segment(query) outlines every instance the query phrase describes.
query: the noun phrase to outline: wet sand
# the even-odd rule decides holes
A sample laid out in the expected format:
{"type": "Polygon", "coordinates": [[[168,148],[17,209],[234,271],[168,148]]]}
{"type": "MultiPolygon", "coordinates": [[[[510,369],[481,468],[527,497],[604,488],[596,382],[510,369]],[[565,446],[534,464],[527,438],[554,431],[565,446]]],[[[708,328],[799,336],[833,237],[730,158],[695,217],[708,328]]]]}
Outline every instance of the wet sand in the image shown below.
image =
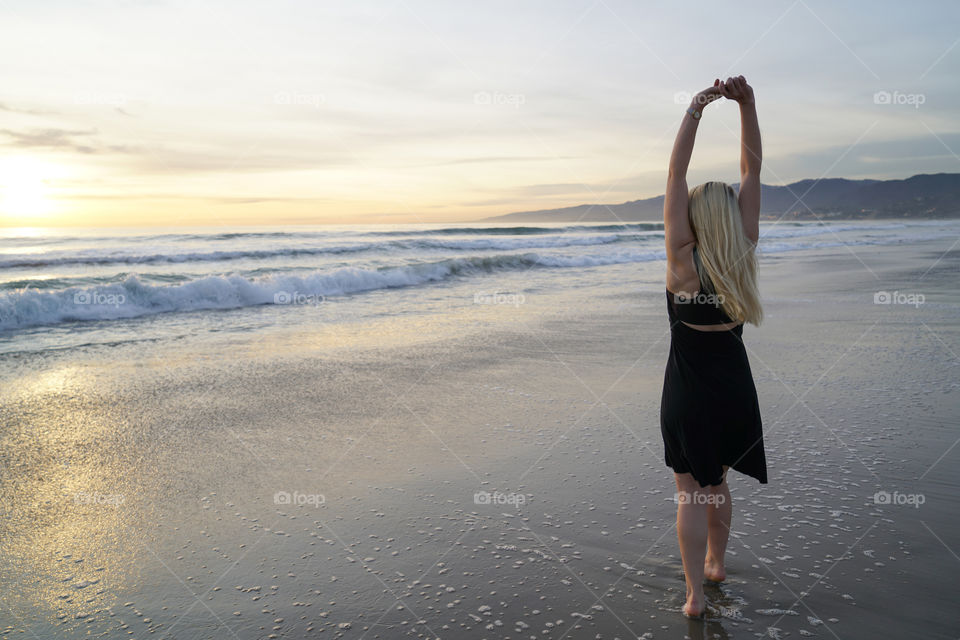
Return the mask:
{"type": "Polygon", "coordinates": [[[454,331],[431,331],[430,321],[397,319],[349,339],[318,339],[324,327],[303,335],[231,335],[216,349],[121,350],[8,361],[2,366],[0,533],[1,632],[10,637],[69,638],[549,638],[956,637],[955,576],[960,565],[958,439],[960,380],[960,252],[946,239],[917,245],[826,250],[766,256],[760,264],[767,323],[743,332],[763,411],[770,484],[731,473],[734,513],[726,583],[706,587],[711,609],[703,622],[681,617],[684,587],[676,538],[673,474],[663,463],[657,412],[669,337],[661,286],[577,292],[566,300],[529,295],[523,307],[479,308],[454,331]],[[925,295],[921,305],[873,303],[877,291],[925,295]]]}

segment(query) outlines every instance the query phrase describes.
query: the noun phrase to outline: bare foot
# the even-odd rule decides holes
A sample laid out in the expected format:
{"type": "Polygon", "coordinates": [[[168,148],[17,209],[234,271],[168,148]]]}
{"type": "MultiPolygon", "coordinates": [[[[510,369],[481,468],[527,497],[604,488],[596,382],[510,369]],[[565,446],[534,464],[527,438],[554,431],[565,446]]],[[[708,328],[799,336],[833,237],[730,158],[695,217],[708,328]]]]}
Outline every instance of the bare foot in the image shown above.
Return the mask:
{"type": "Polygon", "coordinates": [[[704,565],[704,575],[705,579],[715,582],[723,582],[726,577],[725,569],[722,562],[717,562],[713,561],[709,558],[707,558],[704,565]]]}
{"type": "Polygon", "coordinates": [[[688,588],[686,601],[682,609],[684,615],[691,618],[698,618],[703,617],[705,609],[704,598],[702,591],[698,594],[694,593],[688,588]]]}
{"type": "Polygon", "coordinates": [[[689,598],[683,607],[682,611],[685,616],[691,618],[702,618],[704,615],[704,603],[702,597],[699,601],[689,598]]]}

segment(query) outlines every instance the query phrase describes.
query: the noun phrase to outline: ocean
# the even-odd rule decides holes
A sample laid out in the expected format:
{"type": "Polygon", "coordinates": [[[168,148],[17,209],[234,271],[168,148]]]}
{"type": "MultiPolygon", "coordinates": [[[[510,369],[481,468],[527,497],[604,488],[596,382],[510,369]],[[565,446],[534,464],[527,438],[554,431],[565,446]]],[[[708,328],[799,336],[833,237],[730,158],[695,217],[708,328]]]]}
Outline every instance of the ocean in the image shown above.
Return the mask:
{"type": "MultiPolygon", "coordinates": [[[[0,354],[26,354],[146,341],[195,340],[225,332],[266,331],[322,323],[327,324],[390,316],[440,315],[473,304],[519,306],[534,297],[608,283],[634,290],[661,287],[664,255],[662,223],[625,224],[531,224],[527,225],[471,224],[140,229],[97,229],[5,230],[0,233],[0,354]]],[[[799,250],[909,243],[957,235],[960,221],[847,221],[830,223],[784,222],[761,224],[760,260],[799,250]]]]}
{"type": "Polygon", "coordinates": [[[760,400],[770,484],[730,473],[734,512],[725,583],[704,587],[711,608],[702,623],[679,615],[686,594],[676,535],[675,481],[664,461],[658,414],[671,334],[665,306],[662,225],[443,225],[3,231],[0,243],[0,629],[19,637],[296,638],[685,637],[955,637],[952,550],[959,547],[960,478],[956,465],[960,358],[960,221],[883,221],[761,224],[759,277],[765,320],[742,335],[760,400]]]}

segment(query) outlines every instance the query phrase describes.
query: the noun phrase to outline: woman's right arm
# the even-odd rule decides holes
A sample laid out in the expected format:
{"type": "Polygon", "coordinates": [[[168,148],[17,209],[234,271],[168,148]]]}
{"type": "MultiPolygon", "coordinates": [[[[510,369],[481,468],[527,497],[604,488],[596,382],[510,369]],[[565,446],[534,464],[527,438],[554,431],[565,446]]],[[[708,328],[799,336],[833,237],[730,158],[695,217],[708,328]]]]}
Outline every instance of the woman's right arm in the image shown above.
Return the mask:
{"type": "MultiPolygon", "coordinates": [[[[667,276],[668,288],[679,286],[692,275],[683,268],[689,260],[695,238],[689,223],[688,208],[688,190],[686,176],[694,145],[699,120],[688,113],[685,113],[675,140],[668,166],[668,174],[664,202],[664,229],[668,272],[667,276]]],[[[717,78],[714,85],[694,96],[689,107],[701,113],[708,103],[721,97],[719,88],[720,82],[717,78]]]]}
{"type": "Polygon", "coordinates": [[[720,91],[725,97],[735,100],[739,103],[741,119],[741,142],[739,203],[744,230],[748,238],[756,245],[759,238],[759,219],[761,203],[761,192],[760,175],[762,159],[762,146],[753,90],[742,75],[735,78],[730,78],[720,86],[720,91]]]}

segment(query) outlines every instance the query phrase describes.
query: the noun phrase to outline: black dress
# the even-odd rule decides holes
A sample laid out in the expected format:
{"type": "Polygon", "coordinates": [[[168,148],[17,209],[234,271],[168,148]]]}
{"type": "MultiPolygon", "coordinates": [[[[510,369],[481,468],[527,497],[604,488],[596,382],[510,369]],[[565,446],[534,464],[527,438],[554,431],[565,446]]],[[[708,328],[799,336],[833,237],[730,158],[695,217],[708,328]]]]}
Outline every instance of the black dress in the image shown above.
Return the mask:
{"type": "Polygon", "coordinates": [[[701,295],[683,300],[667,290],[667,307],[671,330],[671,341],[661,401],[660,416],[666,464],[677,473],[691,473],[702,487],[722,483],[723,464],[764,483],[768,482],[758,398],[742,337],[742,323],[727,331],[701,331],[685,325],[682,321],[698,324],[717,324],[733,322],[710,297],[701,295]]]}

